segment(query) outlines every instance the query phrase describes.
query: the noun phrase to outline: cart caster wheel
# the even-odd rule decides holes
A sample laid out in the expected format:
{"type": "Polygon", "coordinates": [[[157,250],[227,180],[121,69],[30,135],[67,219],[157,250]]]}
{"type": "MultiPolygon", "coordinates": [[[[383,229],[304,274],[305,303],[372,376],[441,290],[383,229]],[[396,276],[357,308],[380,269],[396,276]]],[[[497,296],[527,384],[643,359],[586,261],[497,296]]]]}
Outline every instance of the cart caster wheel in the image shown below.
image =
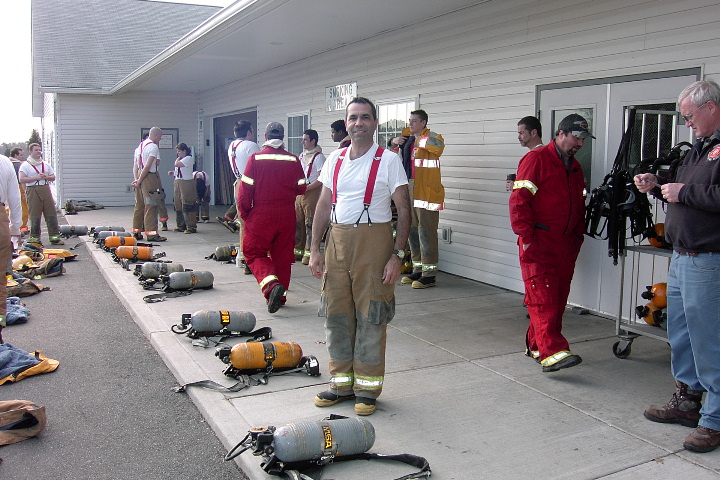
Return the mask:
{"type": "Polygon", "coordinates": [[[621,359],[625,359],[630,355],[631,351],[631,345],[629,342],[624,348],[620,348],[620,343],[622,342],[616,342],[613,346],[613,352],[616,357],[621,359]]]}

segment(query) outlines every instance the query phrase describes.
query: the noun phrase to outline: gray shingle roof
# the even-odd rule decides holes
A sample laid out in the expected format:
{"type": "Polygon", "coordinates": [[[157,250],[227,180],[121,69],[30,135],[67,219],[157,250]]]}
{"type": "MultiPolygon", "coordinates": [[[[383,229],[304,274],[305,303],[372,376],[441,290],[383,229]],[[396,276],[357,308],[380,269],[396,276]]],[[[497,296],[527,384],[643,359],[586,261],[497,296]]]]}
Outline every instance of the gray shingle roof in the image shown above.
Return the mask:
{"type": "Polygon", "coordinates": [[[32,0],[32,34],[34,84],[40,87],[83,88],[108,90],[129,74],[219,11],[219,7],[157,2],[145,0],[32,0]]]}

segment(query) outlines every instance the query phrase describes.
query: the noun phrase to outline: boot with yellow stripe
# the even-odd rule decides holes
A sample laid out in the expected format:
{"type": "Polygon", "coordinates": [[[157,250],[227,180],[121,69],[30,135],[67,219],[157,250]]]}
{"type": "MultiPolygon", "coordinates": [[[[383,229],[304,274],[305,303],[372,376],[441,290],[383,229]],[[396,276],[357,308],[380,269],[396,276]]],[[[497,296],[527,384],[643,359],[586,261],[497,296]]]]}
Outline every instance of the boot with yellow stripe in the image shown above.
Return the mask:
{"type": "Polygon", "coordinates": [[[558,352],[542,360],[541,363],[543,372],[552,372],[575,366],[581,363],[583,359],[579,356],[573,354],[568,350],[558,352]]]}

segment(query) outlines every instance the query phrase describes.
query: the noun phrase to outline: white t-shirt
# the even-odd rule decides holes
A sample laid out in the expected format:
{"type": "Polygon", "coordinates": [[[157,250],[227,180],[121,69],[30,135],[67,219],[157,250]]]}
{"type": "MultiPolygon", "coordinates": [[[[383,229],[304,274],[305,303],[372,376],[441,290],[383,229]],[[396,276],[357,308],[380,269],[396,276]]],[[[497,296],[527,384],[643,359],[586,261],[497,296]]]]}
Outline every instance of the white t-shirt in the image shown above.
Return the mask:
{"type": "Polygon", "coordinates": [[[174,166],[174,174],[176,179],[189,180],[193,180],[193,172],[192,168],[194,163],[193,157],[188,155],[181,159],[184,166],[179,168],[174,166]],[[178,175],[178,170],[180,170],[181,175],[178,175]]]}
{"type": "MultiPolygon", "coordinates": [[[[7,157],[0,155],[0,202],[4,203],[9,210],[10,230],[10,235],[20,235],[19,229],[22,223],[22,210],[19,190],[17,186],[17,176],[13,164],[7,157]]],[[[23,161],[23,165],[27,163],[23,161]]]]}
{"type": "Polygon", "coordinates": [[[233,169],[233,152],[235,157],[235,166],[237,169],[237,173],[236,175],[238,178],[243,174],[248,160],[251,155],[260,151],[259,147],[256,143],[249,140],[244,140],[234,139],[228,150],[228,156],[230,161],[231,169],[233,169]],[[235,145],[234,153],[233,150],[233,145],[235,145]]]}
{"type": "Polygon", "coordinates": [[[300,158],[307,181],[308,185],[318,179],[323,166],[326,160],[325,156],[319,151],[316,156],[314,154],[308,158],[306,164],[306,156],[304,151],[299,158],[300,158]],[[308,166],[310,161],[314,162],[309,176],[308,175],[308,166]]]}
{"type": "MultiPolygon", "coordinates": [[[[44,173],[47,175],[53,175],[55,174],[54,170],[48,163],[43,161],[42,165],[33,166],[27,161],[22,163],[19,169],[19,172],[23,172],[28,177],[37,177],[40,173],[44,173]]],[[[35,182],[26,183],[25,185],[29,186],[44,185],[48,183],[47,181],[43,180],[39,180],[35,182]]]]}
{"type": "MultiPolygon", "coordinates": [[[[340,169],[337,182],[338,190],[335,215],[330,221],[342,224],[355,224],[361,216],[359,223],[368,223],[367,214],[363,213],[363,202],[371,166],[378,146],[375,142],[372,147],[361,157],[350,161],[349,154],[349,147],[340,169]]],[[[391,196],[399,186],[406,185],[408,181],[400,157],[389,149],[385,149],[381,157],[369,210],[370,219],[375,223],[389,222],[392,218],[391,205],[391,196]]],[[[332,191],[334,171],[339,157],[344,149],[333,151],[326,162],[321,171],[319,179],[321,183],[332,191]]]]}
{"type": "Polygon", "coordinates": [[[149,172],[157,172],[160,159],[159,149],[158,145],[154,143],[150,143],[143,148],[142,153],[142,161],[143,165],[146,165],[150,156],[155,157],[156,160],[152,166],[150,167],[149,172]]]}

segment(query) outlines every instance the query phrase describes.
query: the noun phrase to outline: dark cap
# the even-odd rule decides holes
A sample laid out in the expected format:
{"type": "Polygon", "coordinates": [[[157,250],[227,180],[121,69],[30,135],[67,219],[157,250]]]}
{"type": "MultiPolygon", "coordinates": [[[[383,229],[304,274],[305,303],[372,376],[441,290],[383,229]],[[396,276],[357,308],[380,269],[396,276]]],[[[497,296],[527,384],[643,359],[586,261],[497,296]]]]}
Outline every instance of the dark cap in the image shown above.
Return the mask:
{"type": "Polygon", "coordinates": [[[268,139],[284,139],[284,128],[282,124],[278,122],[269,122],[266,127],[265,134],[268,139]]]}
{"type": "Polygon", "coordinates": [[[583,117],[577,114],[571,114],[564,118],[560,123],[557,130],[569,132],[576,137],[585,139],[586,138],[595,138],[588,129],[588,123],[583,117]]]}

